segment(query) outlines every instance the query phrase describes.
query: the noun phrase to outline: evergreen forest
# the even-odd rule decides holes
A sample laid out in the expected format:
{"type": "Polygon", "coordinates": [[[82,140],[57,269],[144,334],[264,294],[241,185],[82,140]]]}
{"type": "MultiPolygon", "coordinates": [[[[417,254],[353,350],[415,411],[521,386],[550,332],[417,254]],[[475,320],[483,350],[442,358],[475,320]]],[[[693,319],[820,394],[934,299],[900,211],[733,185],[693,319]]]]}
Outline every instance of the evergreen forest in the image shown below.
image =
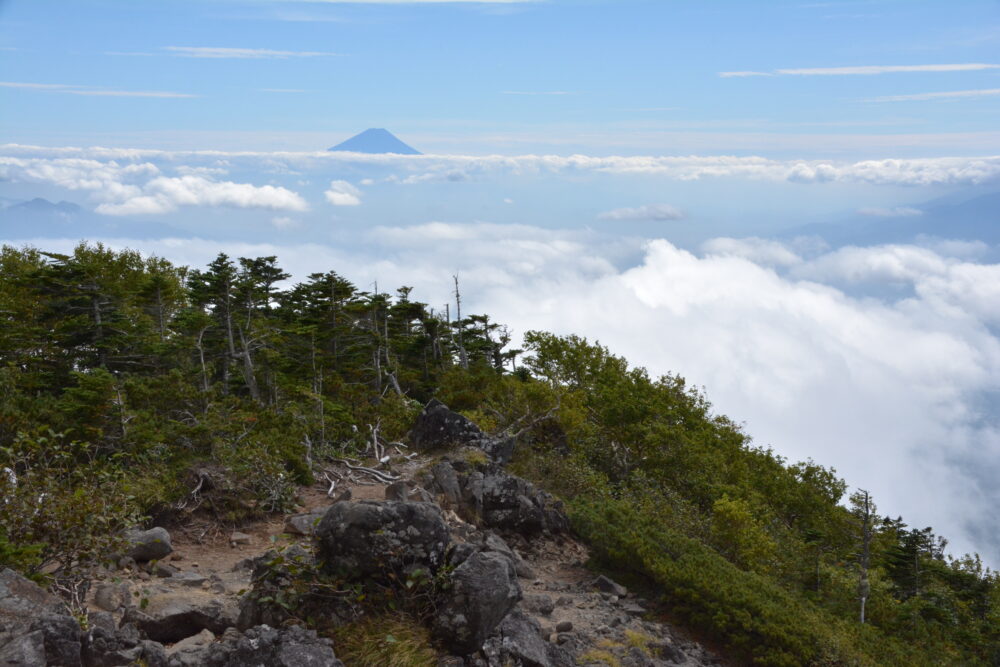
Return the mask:
{"type": "Polygon", "coordinates": [[[62,580],[113,553],[124,529],[136,525],[170,525],[196,510],[234,527],[251,518],[292,510],[299,486],[312,483],[315,462],[363,453],[374,430],[389,440],[403,440],[426,401],[436,398],[490,432],[518,432],[512,469],[565,501],[575,534],[592,549],[592,567],[645,590],[661,612],[742,665],[1000,665],[1000,581],[976,556],[950,554],[946,539],[931,527],[911,525],[819,461],[792,462],[753,442],[736,421],[715,412],[705,393],[675,374],[655,377],[588,338],[531,331],[518,343],[500,321],[463,311],[457,278],[450,307],[436,310],[415,299],[410,287],[366,291],[333,270],[291,284],[277,257],[233,258],[221,254],[204,268],[188,268],[135,252],[82,242],[70,255],[4,245],[0,264],[0,563],[43,583],[62,580]],[[197,509],[190,504],[193,489],[205,469],[225,471],[228,483],[197,509]]]}

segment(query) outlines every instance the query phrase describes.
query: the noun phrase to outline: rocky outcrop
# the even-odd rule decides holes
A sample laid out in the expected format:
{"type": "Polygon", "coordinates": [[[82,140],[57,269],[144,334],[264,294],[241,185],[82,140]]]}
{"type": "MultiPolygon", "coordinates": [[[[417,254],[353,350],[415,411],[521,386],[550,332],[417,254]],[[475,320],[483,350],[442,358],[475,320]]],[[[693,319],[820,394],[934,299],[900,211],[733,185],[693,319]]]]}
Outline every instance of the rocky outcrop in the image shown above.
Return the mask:
{"type": "Polygon", "coordinates": [[[495,436],[486,434],[473,422],[464,416],[452,410],[436,399],[431,399],[425,406],[408,436],[412,447],[417,451],[430,452],[446,450],[466,446],[471,446],[483,450],[492,461],[505,465],[511,458],[516,444],[514,438],[504,435],[495,436]]]}
{"type": "Polygon", "coordinates": [[[512,532],[528,537],[544,533],[563,533],[568,531],[569,523],[561,503],[526,480],[508,473],[498,465],[489,465],[480,470],[463,461],[444,461],[435,465],[424,476],[425,487],[430,491],[441,496],[446,504],[456,508],[467,519],[483,527],[512,532]]]}
{"type": "Polygon", "coordinates": [[[389,501],[362,501],[355,503],[337,503],[329,508],[317,527],[315,533],[319,559],[322,567],[326,572],[354,579],[383,576],[390,572],[399,573],[415,567],[428,569],[434,573],[442,563],[449,540],[449,532],[439,507],[429,503],[389,501]]]}
{"type": "Polygon", "coordinates": [[[477,444],[485,435],[472,421],[460,414],[451,410],[437,399],[431,399],[425,406],[409,434],[410,445],[417,451],[425,452],[477,444]]]}
{"type": "Polygon", "coordinates": [[[433,620],[433,631],[438,640],[459,656],[479,651],[483,643],[518,601],[522,595],[511,560],[502,554],[494,552],[477,551],[468,556],[453,572],[433,620]]]}
{"type": "Polygon", "coordinates": [[[0,665],[16,665],[29,667],[51,665],[74,667],[82,665],[82,634],[78,622],[67,613],[61,601],[22,576],[9,569],[4,569],[0,574],[0,665]]]}
{"type": "Polygon", "coordinates": [[[242,634],[230,628],[217,642],[213,635],[205,634],[190,638],[181,644],[173,646],[167,667],[343,667],[343,663],[337,659],[330,640],[319,638],[314,631],[295,626],[279,629],[264,625],[249,628],[242,634]]]}

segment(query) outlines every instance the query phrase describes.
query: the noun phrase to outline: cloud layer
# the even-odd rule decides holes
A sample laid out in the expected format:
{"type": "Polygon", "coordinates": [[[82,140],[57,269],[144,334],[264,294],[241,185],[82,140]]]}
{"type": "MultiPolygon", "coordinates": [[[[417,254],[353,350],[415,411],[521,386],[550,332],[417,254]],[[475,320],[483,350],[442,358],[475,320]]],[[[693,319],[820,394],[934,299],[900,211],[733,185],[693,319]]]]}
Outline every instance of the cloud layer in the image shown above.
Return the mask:
{"type": "Polygon", "coordinates": [[[339,152],[173,151],[120,148],[41,147],[8,144],[0,146],[0,156],[7,160],[50,161],[53,165],[72,158],[109,163],[182,163],[197,166],[224,161],[248,170],[292,171],[356,166],[379,167],[393,171],[396,182],[456,181],[503,174],[522,175],[587,173],[649,175],[677,181],[692,181],[717,178],[735,178],[801,183],[860,183],[876,185],[974,185],[1000,181],[1000,156],[952,157],[850,161],[818,160],[779,160],[756,156],[659,156],[517,155],[513,156],[421,155],[412,156],[339,152]]]}

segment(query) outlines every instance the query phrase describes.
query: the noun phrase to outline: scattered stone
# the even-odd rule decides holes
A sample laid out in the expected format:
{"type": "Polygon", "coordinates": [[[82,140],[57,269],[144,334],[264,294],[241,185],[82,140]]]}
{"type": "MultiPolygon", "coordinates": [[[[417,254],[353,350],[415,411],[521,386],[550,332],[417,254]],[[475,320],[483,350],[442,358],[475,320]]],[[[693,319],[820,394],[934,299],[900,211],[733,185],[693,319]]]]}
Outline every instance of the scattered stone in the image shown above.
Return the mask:
{"type": "Polygon", "coordinates": [[[169,583],[174,583],[186,586],[197,587],[201,586],[206,580],[206,577],[199,573],[187,571],[180,571],[170,577],[168,584],[169,583]]]}
{"type": "Polygon", "coordinates": [[[566,620],[556,623],[556,632],[561,633],[571,632],[573,629],[573,622],[566,620]]]}
{"type": "Polygon", "coordinates": [[[168,578],[173,576],[181,570],[167,563],[156,562],[152,570],[155,575],[162,578],[168,578]]]}
{"type": "Polygon", "coordinates": [[[284,529],[285,533],[308,536],[313,534],[326,509],[327,508],[321,508],[309,513],[294,514],[285,519],[284,529]]]}
{"type": "Polygon", "coordinates": [[[230,544],[235,546],[236,545],[249,545],[252,541],[252,537],[248,534],[238,531],[234,531],[230,537],[230,544]]]}
{"type": "Polygon", "coordinates": [[[129,599],[129,594],[127,589],[127,585],[122,585],[110,583],[99,583],[94,590],[93,604],[100,609],[106,612],[114,612],[124,606],[129,599]]]}
{"type": "Polygon", "coordinates": [[[627,615],[635,617],[640,617],[646,614],[647,610],[640,604],[634,601],[628,601],[623,604],[621,608],[627,615]]]}
{"type": "Polygon", "coordinates": [[[544,595],[529,595],[524,597],[522,605],[527,611],[544,616],[548,616],[555,610],[555,604],[550,596],[544,595]]]}
{"type": "Polygon", "coordinates": [[[593,585],[597,590],[622,598],[626,597],[628,593],[627,588],[615,582],[609,578],[601,574],[593,583],[593,585]]]}
{"type": "Polygon", "coordinates": [[[170,534],[167,530],[161,527],[156,527],[144,531],[135,529],[127,532],[125,536],[129,544],[129,550],[126,555],[138,562],[157,560],[167,557],[173,551],[170,534]]]}
{"type": "Polygon", "coordinates": [[[538,623],[516,608],[501,623],[496,634],[487,640],[483,647],[483,653],[488,657],[490,665],[521,665],[525,667],[569,667],[577,664],[570,655],[557,646],[547,641],[548,632],[540,627],[538,623]]]}
{"type": "MultiPolygon", "coordinates": [[[[178,654],[188,654],[199,653],[207,646],[215,642],[216,636],[210,630],[204,629],[199,633],[181,640],[166,649],[167,656],[175,656],[178,654]]],[[[181,664],[193,666],[199,664],[181,660],[181,664]]]]}

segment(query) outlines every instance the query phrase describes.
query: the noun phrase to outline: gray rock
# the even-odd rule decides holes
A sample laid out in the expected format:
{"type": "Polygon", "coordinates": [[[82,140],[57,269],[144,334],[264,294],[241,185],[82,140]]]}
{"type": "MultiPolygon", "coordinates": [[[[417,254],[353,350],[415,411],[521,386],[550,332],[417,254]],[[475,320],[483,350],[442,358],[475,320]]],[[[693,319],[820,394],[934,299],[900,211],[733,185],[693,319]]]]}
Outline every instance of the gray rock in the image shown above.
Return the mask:
{"type": "Polygon", "coordinates": [[[453,411],[436,399],[431,399],[418,417],[408,437],[415,451],[430,451],[470,444],[477,444],[483,436],[482,431],[469,419],[453,411]]]}
{"type": "Polygon", "coordinates": [[[101,582],[95,588],[93,603],[100,609],[109,612],[117,611],[129,601],[129,594],[127,584],[116,584],[105,582],[101,582]]]}
{"type": "Polygon", "coordinates": [[[295,626],[280,630],[264,625],[251,628],[234,640],[231,636],[223,642],[211,646],[204,653],[204,666],[210,667],[343,667],[343,663],[336,658],[330,640],[317,637],[316,632],[295,626]]]}
{"type": "Polygon", "coordinates": [[[474,653],[521,598],[521,592],[514,569],[509,559],[501,554],[493,552],[476,552],[467,558],[452,573],[450,585],[438,607],[436,615],[432,622],[432,629],[436,637],[453,653],[463,655],[474,653]]]}
{"type": "Polygon", "coordinates": [[[4,569],[0,574],[0,664],[31,666],[56,665],[67,667],[76,667],[82,664],[81,630],[78,621],[67,614],[61,601],[11,569],[4,569]]]}
{"type": "Polygon", "coordinates": [[[129,544],[129,550],[126,555],[138,562],[164,558],[172,552],[171,539],[167,530],[161,527],[155,527],[148,530],[129,530],[125,536],[129,544]]]}
{"type": "Polygon", "coordinates": [[[189,571],[179,571],[168,579],[168,583],[194,587],[200,587],[207,579],[206,577],[198,573],[189,571]]]}
{"type": "Polygon", "coordinates": [[[528,595],[524,597],[522,605],[527,611],[544,616],[549,616],[555,610],[555,605],[551,597],[547,595],[528,595]]]}
{"type": "Polygon", "coordinates": [[[227,627],[236,625],[238,612],[234,601],[218,599],[201,594],[192,593],[165,593],[151,596],[142,611],[131,607],[126,613],[125,619],[132,622],[152,640],[167,643],[175,642],[196,634],[204,629],[208,629],[215,633],[222,633],[227,627]]]}
{"type": "Polygon", "coordinates": [[[249,545],[252,541],[252,537],[248,534],[238,531],[234,531],[230,536],[230,543],[234,545],[249,545]]]}
{"type": "Polygon", "coordinates": [[[483,653],[488,657],[489,665],[518,665],[522,667],[570,667],[577,664],[572,656],[559,646],[550,643],[543,638],[544,633],[539,624],[516,608],[500,623],[496,634],[488,639],[483,646],[483,653]]]}
{"type": "Polygon", "coordinates": [[[561,633],[571,632],[573,629],[573,622],[566,620],[557,623],[555,628],[556,632],[561,633]]]}
{"type": "Polygon", "coordinates": [[[593,583],[593,585],[597,590],[622,598],[626,597],[628,593],[627,588],[615,582],[609,578],[601,574],[593,583]]]}
{"type": "Polygon", "coordinates": [[[313,534],[316,527],[321,519],[327,508],[322,508],[309,513],[294,514],[286,518],[284,525],[284,529],[285,533],[309,536],[313,534]]]}
{"type": "Polygon", "coordinates": [[[383,502],[363,501],[356,503],[338,503],[329,508],[315,531],[320,564],[325,571],[358,579],[368,576],[383,576],[414,567],[426,568],[434,573],[443,562],[449,540],[448,528],[438,507],[429,503],[387,501],[383,502]]]}

